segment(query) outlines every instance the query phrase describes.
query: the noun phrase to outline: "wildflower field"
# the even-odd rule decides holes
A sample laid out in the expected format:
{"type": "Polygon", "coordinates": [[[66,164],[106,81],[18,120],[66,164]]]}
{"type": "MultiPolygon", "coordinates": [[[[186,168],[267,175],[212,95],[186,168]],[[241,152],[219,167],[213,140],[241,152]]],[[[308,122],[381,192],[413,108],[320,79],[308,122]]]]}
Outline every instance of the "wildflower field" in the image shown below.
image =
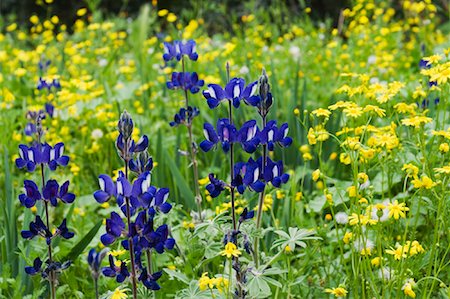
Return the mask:
{"type": "Polygon", "coordinates": [[[35,1],[40,10],[20,22],[14,13],[0,15],[0,260],[0,298],[361,298],[450,298],[450,6],[448,1],[414,0],[385,1],[371,0],[351,0],[334,15],[317,17],[310,1],[245,1],[230,12],[230,1],[187,1],[192,5],[175,13],[155,0],[143,5],[135,15],[105,13],[99,6],[100,1],[80,1],[69,23],[56,12],[57,0],[35,1]]]}

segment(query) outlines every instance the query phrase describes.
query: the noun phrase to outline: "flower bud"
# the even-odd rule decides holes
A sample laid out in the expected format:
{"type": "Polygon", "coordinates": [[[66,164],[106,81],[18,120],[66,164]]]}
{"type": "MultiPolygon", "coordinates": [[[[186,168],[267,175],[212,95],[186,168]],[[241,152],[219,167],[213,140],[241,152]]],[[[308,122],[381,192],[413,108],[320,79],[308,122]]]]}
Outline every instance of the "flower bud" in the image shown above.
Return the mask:
{"type": "Polygon", "coordinates": [[[131,136],[133,131],[133,121],[130,114],[125,110],[124,110],[120,117],[118,124],[118,130],[121,135],[122,135],[124,140],[128,140],[131,136]]]}

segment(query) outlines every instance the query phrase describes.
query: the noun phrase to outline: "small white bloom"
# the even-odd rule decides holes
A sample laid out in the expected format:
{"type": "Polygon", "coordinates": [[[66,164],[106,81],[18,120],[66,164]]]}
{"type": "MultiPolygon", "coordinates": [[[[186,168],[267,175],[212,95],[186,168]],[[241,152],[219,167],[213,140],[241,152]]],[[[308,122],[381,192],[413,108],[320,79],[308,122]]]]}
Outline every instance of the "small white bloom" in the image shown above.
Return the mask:
{"type": "Polygon", "coordinates": [[[300,56],[300,48],[296,46],[291,46],[289,49],[289,53],[291,54],[294,59],[298,59],[300,56]]]}
{"type": "Polygon", "coordinates": [[[249,68],[246,66],[244,66],[240,68],[239,73],[243,75],[248,74],[249,72],[249,68]]]}
{"type": "Polygon", "coordinates": [[[103,137],[103,133],[102,130],[97,128],[98,129],[94,129],[91,134],[91,137],[96,140],[97,140],[103,137]]]}
{"type": "Polygon", "coordinates": [[[378,58],[374,55],[372,55],[368,57],[368,59],[367,63],[370,64],[375,64],[377,59],[378,58]]]}
{"type": "Polygon", "coordinates": [[[347,213],[343,212],[338,212],[337,214],[336,212],[335,219],[338,224],[347,224],[348,222],[348,217],[347,213]]]}

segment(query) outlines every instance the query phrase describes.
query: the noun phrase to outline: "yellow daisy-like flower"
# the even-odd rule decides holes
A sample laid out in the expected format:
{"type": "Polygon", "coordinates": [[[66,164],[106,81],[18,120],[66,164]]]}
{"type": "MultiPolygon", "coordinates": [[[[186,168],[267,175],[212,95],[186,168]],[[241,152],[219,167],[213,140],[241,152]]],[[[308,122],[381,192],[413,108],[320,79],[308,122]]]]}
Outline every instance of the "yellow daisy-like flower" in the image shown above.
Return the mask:
{"type": "Polygon", "coordinates": [[[416,176],[414,180],[412,182],[415,188],[419,189],[420,188],[430,189],[437,185],[437,183],[433,182],[432,179],[425,175],[424,175],[420,178],[419,178],[416,176]]]}
{"type": "Polygon", "coordinates": [[[237,257],[239,257],[242,253],[233,242],[228,242],[225,247],[225,250],[221,251],[220,255],[225,256],[228,258],[231,258],[232,256],[237,257]]]}
{"type": "Polygon", "coordinates": [[[406,126],[412,126],[416,128],[420,127],[422,124],[426,124],[431,122],[432,120],[432,118],[423,116],[414,116],[414,117],[402,119],[402,124],[406,126]]]}
{"type": "Polygon", "coordinates": [[[124,289],[116,288],[112,294],[111,295],[110,299],[127,299],[128,297],[128,295],[126,294],[124,289]]]}
{"type": "Polygon", "coordinates": [[[443,174],[450,175],[450,165],[448,165],[438,168],[434,168],[434,170],[438,173],[443,174]]]}
{"type": "Polygon", "coordinates": [[[320,109],[315,109],[310,113],[318,117],[329,117],[331,115],[331,111],[327,110],[329,109],[319,108],[320,109]]]}
{"type": "Polygon", "coordinates": [[[334,295],[334,296],[339,298],[342,297],[346,297],[346,296],[348,292],[344,287],[340,286],[336,288],[326,288],[325,291],[327,293],[334,295]]]}
{"type": "Polygon", "coordinates": [[[416,285],[413,279],[408,279],[404,285],[403,284],[402,290],[403,290],[405,295],[411,298],[416,298],[416,295],[414,291],[413,292],[413,288],[416,285]]]}
{"type": "Polygon", "coordinates": [[[401,218],[405,218],[406,216],[406,211],[409,211],[409,209],[406,205],[405,203],[398,203],[398,201],[396,199],[393,203],[389,203],[388,206],[388,208],[389,212],[388,217],[391,218],[393,217],[396,221],[397,220],[401,217],[401,218]]]}
{"type": "Polygon", "coordinates": [[[402,170],[403,171],[405,171],[408,177],[414,177],[418,175],[419,169],[418,167],[412,164],[404,164],[402,170]]]}
{"type": "Polygon", "coordinates": [[[361,107],[357,106],[354,106],[346,108],[343,111],[347,117],[357,118],[361,116],[363,113],[363,109],[361,107]]]}
{"type": "Polygon", "coordinates": [[[395,249],[392,248],[387,250],[386,251],[387,254],[393,255],[395,260],[399,260],[407,257],[406,253],[404,251],[403,246],[397,246],[397,248],[395,249]]]}

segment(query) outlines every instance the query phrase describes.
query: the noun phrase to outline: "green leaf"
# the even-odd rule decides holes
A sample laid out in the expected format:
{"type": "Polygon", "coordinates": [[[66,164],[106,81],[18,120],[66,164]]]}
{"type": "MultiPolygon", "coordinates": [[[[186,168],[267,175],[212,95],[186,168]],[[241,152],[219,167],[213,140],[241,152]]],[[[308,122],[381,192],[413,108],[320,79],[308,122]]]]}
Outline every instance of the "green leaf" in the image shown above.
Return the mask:
{"type": "Polygon", "coordinates": [[[174,277],[178,279],[180,281],[188,285],[189,285],[190,282],[188,278],[185,274],[178,271],[171,270],[166,268],[164,268],[164,270],[170,277],[174,277]]]}
{"type": "Polygon", "coordinates": [[[164,153],[165,161],[168,165],[172,173],[174,180],[174,181],[178,188],[181,194],[181,198],[183,199],[183,202],[182,202],[185,207],[193,208],[195,206],[194,195],[189,185],[185,179],[176,165],[173,159],[169,154],[167,151],[163,151],[164,153]]]}
{"type": "Polygon", "coordinates": [[[85,249],[96,235],[101,226],[103,221],[102,220],[98,222],[97,222],[95,226],[76,244],[65,258],[65,260],[69,260],[74,261],[85,249]]]}

